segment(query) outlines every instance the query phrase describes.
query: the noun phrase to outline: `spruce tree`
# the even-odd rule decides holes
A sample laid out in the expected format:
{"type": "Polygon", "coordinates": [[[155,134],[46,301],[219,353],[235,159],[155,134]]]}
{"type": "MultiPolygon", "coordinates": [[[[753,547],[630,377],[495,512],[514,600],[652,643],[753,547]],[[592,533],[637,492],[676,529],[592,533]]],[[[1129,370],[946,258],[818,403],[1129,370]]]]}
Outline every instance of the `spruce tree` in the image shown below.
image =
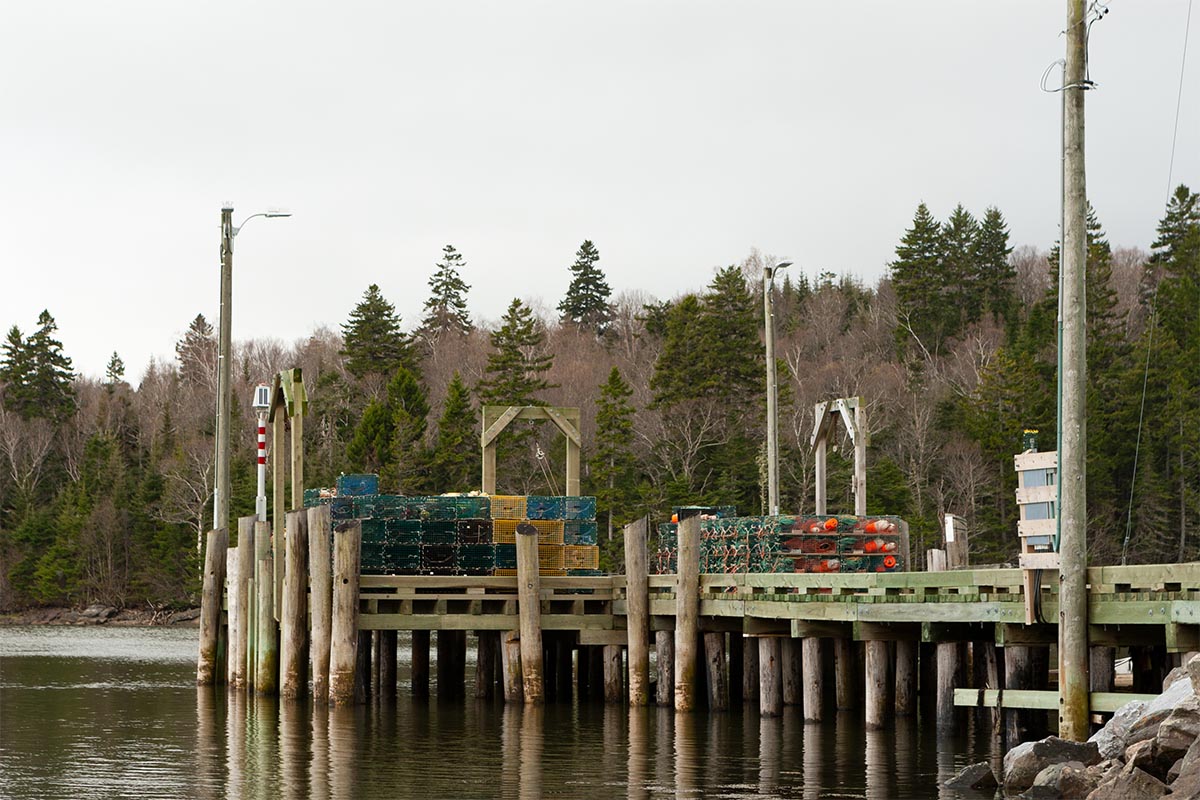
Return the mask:
{"type": "Polygon", "coordinates": [[[429,280],[430,296],[425,302],[420,334],[427,343],[434,343],[440,335],[447,333],[467,334],[472,328],[465,297],[470,288],[460,276],[460,270],[465,266],[462,255],[451,245],[443,247],[443,257],[436,270],[429,280]]]}
{"type": "Polygon", "coordinates": [[[409,339],[400,329],[401,320],[393,304],[384,299],[377,284],[371,284],[360,301],[351,312],[348,322],[342,325],[344,344],[341,354],[346,356],[346,368],[352,375],[361,378],[369,374],[390,376],[401,366],[415,368],[411,352],[409,339]]]}
{"type": "Polygon", "coordinates": [[[957,312],[947,308],[945,295],[947,288],[943,267],[944,244],[942,227],[936,221],[925,204],[920,203],[915,214],[912,227],[907,230],[896,250],[897,259],[890,265],[890,273],[897,300],[898,329],[897,338],[901,343],[914,338],[921,349],[931,356],[939,352],[944,341],[950,334],[950,322],[957,312]]]}
{"type": "Polygon", "coordinates": [[[391,454],[394,460],[390,468],[384,470],[382,477],[390,478],[399,487],[399,493],[418,494],[430,488],[428,471],[429,455],[424,441],[426,432],[429,407],[425,391],[414,374],[402,366],[396,372],[387,387],[388,406],[391,414],[392,432],[391,454]]]}
{"type": "Polygon", "coordinates": [[[947,306],[944,310],[945,332],[948,337],[956,336],[966,324],[974,323],[980,318],[984,300],[981,296],[979,271],[976,260],[980,226],[973,216],[959,203],[943,227],[943,250],[942,273],[944,284],[943,292],[947,306]]]}
{"type": "Polygon", "coordinates": [[[472,406],[470,391],[456,370],[448,386],[442,413],[438,421],[438,431],[431,466],[435,490],[448,492],[465,491],[472,487],[478,487],[480,475],[480,455],[478,433],[476,426],[476,414],[472,406]]]}
{"type": "Polygon", "coordinates": [[[609,300],[611,291],[600,268],[595,265],[600,255],[591,240],[585,240],[576,254],[576,261],[568,268],[573,276],[565,296],[558,306],[563,322],[571,322],[601,334],[605,332],[612,318],[612,308],[609,300]]]}
{"type": "Polygon", "coordinates": [[[38,327],[31,335],[23,339],[17,326],[11,328],[3,348],[4,356],[0,369],[0,376],[5,382],[4,406],[27,419],[39,418],[61,423],[74,412],[75,390],[71,359],[62,352],[62,344],[54,336],[57,326],[55,320],[45,309],[38,317],[38,327]]]}
{"type": "Polygon", "coordinates": [[[975,259],[978,273],[979,289],[985,309],[995,320],[1010,323],[1015,319],[1015,305],[1014,288],[1017,275],[1009,259],[1012,249],[1009,245],[1009,232],[1002,214],[995,206],[986,209],[976,240],[975,259]]]}
{"type": "Polygon", "coordinates": [[[621,524],[628,520],[636,501],[636,460],[632,451],[634,432],[633,418],[634,408],[628,403],[633,391],[621,376],[618,368],[614,366],[605,383],[601,385],[597,402],[595,450],[589,464],[593,494],[597,497],[598,511],[607,517],[608,541],[613,539],[614,524],[621,524]]]}
{"type": "Polygon", "coordinates": [[[25,338],[17,325],[12,325],[3,344],[3,357],[0,361],[0,380],[5,384],[4,399],[4,407],[8,410],[26,416],[26,393],[24,389],[29,384],[32,365],[25,338]]]}
{"type": "Polygon", "coordinates": [[[105,386],[108,392],[112,393],[119,384],[124,381],[125,367],[123,360],[119,357],[118,353],[114,351],[106,368],[105,377],[105,386]]]}
{"type": "Polygon", "coordinates": [[[518,299],[514,299],[502,319],[500,328],[490,334],[489,340],[493,350],[488,356],[485,379],[479,384],[478,393],[484,404],[522,405],[545,405],[536,395],[551,386],[544,376],[551,367],[553,356],[543,351],[545,335],[541,322],[534,318],[532,311],[518,299]]]}
{"type": "Polygon", "coordinates": [[[347,447],[346,455],[351,467],[358,473],[379,473],[391,466],[394,460],[392,449],[394,430],[392,416],[386,402],[379,398],[371,398],[367,405],[347,447]]]}
{"type": "Polygon", "coordinates": [[[203,314],[198,314],[190,324],[182,339],[176,343],[175,349],[182,383],[189,388],[206,387],[215,390],[217,381],[218,344],[213,328],[206,320],[203,314]]]}

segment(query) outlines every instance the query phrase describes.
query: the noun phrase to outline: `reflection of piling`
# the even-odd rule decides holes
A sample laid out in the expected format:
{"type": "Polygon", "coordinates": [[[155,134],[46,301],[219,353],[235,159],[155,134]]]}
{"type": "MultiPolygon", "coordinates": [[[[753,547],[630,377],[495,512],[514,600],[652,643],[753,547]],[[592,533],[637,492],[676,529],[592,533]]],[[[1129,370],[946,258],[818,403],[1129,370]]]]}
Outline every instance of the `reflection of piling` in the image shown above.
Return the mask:
{"type": "Polygon", "coordinates": [[[649,797],[647,761],[648,743],[648,711],[631,703],[628,718],[627,771],[627,800],[644,800],[649,797]]]}
{"type": "Polygon", "coordinates": [[[626,592],[628,643],[629,702],[631,706],[641,706],[649,703],[649,613],[647,541],[648,519],[643,518],[624,527],[624,539],[626,574],[626,592]]]}
{"type": "Polygon", "coordinates": [[[281,669],[280,696],[287,699],[298,699],[307,689],[307,599],[308,581],[307,558],[307,514],[303,511],[293,511],[287,513],[283,602],[281,613],[281,625],[282,637],[280,657],[281,669]]]}
{"type": "Polygon", "coordinates": [[[696,708],[696,685],[697,647],[699,632],[699,567],[700,521],[697,515],[680,520],[678,528],[678,559],[676,597],[675,642],[675,684],[674,707],[677,712],[690,712],[696,708]]]}
{"type": "Polygon", "coordinates": [[[361,537],[361,523],[357,519],[338,525],[334,532],[333,588],[329,696],[330,704],[345,705],[355,702],[355,673],[358,645],[358,607],[361,537]]]}
{"type": "Polygon", "coordinates": [[[223,528],[211,531],[207,535],[201,606],[197,684],[203,686],[220,684],[221,674],[221,660],[224,654],[220,650],[223,593],[226,569],[226,555],[228,547],[228,531],[223,528]]]}
{"type": "Polygon", "coordinates": [[[332,555],[330,511],[329,506],[323,504],[308,509],[309,569],[311,616],[311,652],[313,699],[319,703],[327,702],[329,694],[329,673],[332,621],[332,555]]]}

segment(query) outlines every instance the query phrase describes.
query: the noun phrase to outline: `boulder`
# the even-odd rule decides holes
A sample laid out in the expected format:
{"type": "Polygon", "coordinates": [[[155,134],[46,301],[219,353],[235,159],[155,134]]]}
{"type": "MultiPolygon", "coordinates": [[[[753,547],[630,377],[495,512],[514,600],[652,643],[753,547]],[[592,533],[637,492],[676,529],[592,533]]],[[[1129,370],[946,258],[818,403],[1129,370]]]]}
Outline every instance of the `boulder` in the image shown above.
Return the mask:
{"type": "Polygon", "coordinates": [[[1171,772],[1178,772],[1171,784],[1172,795],[1177,797],[1200,798],[1200,738],[1189,749],[1176,767],[1172,767],[1171,772]]]}
{"type": "Polygon", "coordinates": [[[1087,766],[1098,763],[1101,759],[1097,746],[1094,742],[1081,743],[1065,740],[1055,736],[1051,736],[1039,741],[1023,743],[1009,751],[1004,758],[1004,786],[1006,790],[1025,790],[1032,786],[1035,778],[1040,772],[1050,765],[1075,761],[1087,766]]]}
{"type": "Polygon", "coordinates": [[[1194,694],[1175,707],[1160,725],[1155,737],[1157,755],[1160,761],[1165,761],[1167,767],[1183,756],[1200,735],[1200,700],[1194,694]]]}
{"type": "Polygon", "coordinates": [[[1129,772],[1135,769],[1141,769],[1156,774],[1156,778],[1161,776],[1155,768],[1157,752],[1154,739],[1148,739],[1129,745],[1124,754],[1125,764],[1122,771],[1129,772]]]}
{"type": "Polygon", "coordinates": [[[1066,762],[1051,765],[1039,772],[1035,778],[1032,787],[1020,796],[1026,800],[1038,800],[1042,798],[1083,798],[1098,785],[1099,780],[1092,781],[1084,779],[1087,767],[1079,762],[1066,762]],[[1086,791],[1079,790],[1079,785],[1086,785],[1086,791]],[[1071,787],[1070,795],[1064,787],[1071,787]]]}
{"type": "Polygon", "coordinates": [[[1082,800],[1095,790],[1101,781],[1099,773],[1094,776],[1090,769],[1076,763],[1065,764],[1060,774],[1058,786],[1061,797],[1065,800],[1082,800]]]}
{"type": "Polygon", "coordinates": [[[1164,692],[1177,681],[1182,679],[1189,678],[1189,674],[1185,666],[1181,666],[1172,669],[1163,680],[1162,687],[1162,691],[1164,692]]]}
{"type": "Polygon", "coordinates": [[[998,785],[994,774],[988,762],[984,761],[967,766],[952,778],[948,780],[943,784],[945,788],[960,790],[972,789],[977,790],[988,790],[995,789],[998,785]]]}
{"type": "Polygon", "coordinates": [[[1127,773],[1123,770],[1110,780],[1102,784],[1088,796],[1087,800],[1156,800],[1167,793],[1168,786],[1139,768],[1127,773]]]}
{"type": "Polygon", "coordinates": [[[174,624],[193,621],[198,619],[201,612],[199,608],[195,608],[173,613],[166,620],[167,624],[174,624]]]}
{"type": "Polygon", "coordinates": [[[1185,665],[1185,669],[1188,673],[1194,694],[1200,695],[1200,654],[1196,654],[1191,657],[1185,665]]]}
{"type": "Polygon", "coordinates": [[[1148,703],[1141,701],[1132,701],[1119,708],[1103,727],[1092,736],[1089,741],[1096,743],[1101,756],[1107,759],[1116,758],[1122,753],[1127,745],[1126,741],[1131,725],[1142,716],[1148,703]]]}
{"type": "Polygon", "coordinates": [[[84,618],[100,618],[106,610],[106,606],[99,604],[94,604],[87,607],[84,611],[80,612],[80,616],[84,618]]]}

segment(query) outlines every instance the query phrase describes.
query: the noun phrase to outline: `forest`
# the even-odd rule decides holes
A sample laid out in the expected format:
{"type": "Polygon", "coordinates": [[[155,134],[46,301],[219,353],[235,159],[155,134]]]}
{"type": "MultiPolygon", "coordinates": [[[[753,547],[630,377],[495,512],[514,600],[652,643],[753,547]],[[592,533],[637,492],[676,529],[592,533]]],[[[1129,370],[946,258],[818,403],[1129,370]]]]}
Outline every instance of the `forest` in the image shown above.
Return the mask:
{"type": "MultiPolygon", "coordinates": [[[[480,326],[469,315],[468,256],[447,245],[431,268],[423,317],[404,321],[375,284],[339,322],[315,321],[311,335],[290,344],[272,340],[234,342],[233,515],[253,514],[255,489],[253,388],[283,368],[301,367],[310,401],[304,429],[307,484],[330,487],[342,473],[378,472],[383,491],[413,495],[478,490],[480,407],[489,404],[547,404],[582,408],[584,493],[598,497],[603,567],[620,570],[621,526],[643,515],[660,522],[679,504],[735,505],[741,514],[762,514],[766,503],[763,271],[775,263],[755,250],[742,262],[713,270],[707,285],[666,300],[608,284],[597,245],[585,240],[569,265],[570,286],[559,302],[516,297],[496,324],[480,326]]],[[[817,401],[860,395],[870,428],[867,512],[897,514],[909,521],[917,570],[925,548],[938,545],[943,514],[956,513],[967,521],[973,564],[1013,562],[1017,549],[1013,462],[1026,428],[1038,429],[1040,449],[1054,449],[1056,436],[1057,247],[1014,246],[999,208],[976,214],[960,206],[940,221],[922,203],[899,238],[888,271],[873,287],[852,276],[782,270],[772,285],[780,395],[780,496],[784,513],[811,512],[814,486],[810,438],[817,401]]],[[[78,376],[56,335],[56,319],[46,310],[9,328],[0,363],[0,609],[89,603],[164,608],[196,602],[199,542],[212,521],[217,345],[213,322],[198,314],[175,345],[175,359],[146,364],[135,387],[115,352],[102,380],[78,376]]],[[[1088,216],[1088,548],[1092,564],[1170,562],[1197,558],[1200,494],[1200,198],[1180,185],[1162,214],[1150,252],[1110,245],[1096,209],[1088,216]]],[[[502,438],[497,474],[501,493],[562,494],[564,442],[553,427],[528,423],[502,438]]],[[[852,450],[843,439],[830,455],[830,512],[849,512],[852,450]]]]}

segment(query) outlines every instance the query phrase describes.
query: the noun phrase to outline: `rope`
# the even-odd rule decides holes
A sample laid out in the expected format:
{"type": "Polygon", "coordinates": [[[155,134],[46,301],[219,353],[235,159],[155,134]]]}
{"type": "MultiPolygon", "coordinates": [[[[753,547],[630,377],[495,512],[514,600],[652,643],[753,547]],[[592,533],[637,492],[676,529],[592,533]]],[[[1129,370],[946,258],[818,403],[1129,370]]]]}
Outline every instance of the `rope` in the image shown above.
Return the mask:
{"type": "MultiPolygon", "coordinates": [[[[1121,565],[1126,564],[1132,529],[1132,513],[1136,489],[1136,479],[1139,460],[1148,382],[1148,374],[1153,348],[1153,338],[1157,321],[1157,296],[1160,282],[1156,281],[1151,300],[1151,313],[1141,399],[1127,515],[1126,530],[1122,548],[1121,565]]],[[[1186,59],[1189,40],[1192,0],[1189,0],[1186,21],[1178,91],[1166,192],[1166,206],[1170,203],[1173,179],[1173,166],[1175,156],[1185,74],[1186,59]]]]}
{"type": "Polygon", "coordinates": [[[547,465],[547,458],[539,443],[535,443],[536,451],[535,455],[544,477],[551,488],[555,496],[559,495],[557,484],[547,465]]]}

